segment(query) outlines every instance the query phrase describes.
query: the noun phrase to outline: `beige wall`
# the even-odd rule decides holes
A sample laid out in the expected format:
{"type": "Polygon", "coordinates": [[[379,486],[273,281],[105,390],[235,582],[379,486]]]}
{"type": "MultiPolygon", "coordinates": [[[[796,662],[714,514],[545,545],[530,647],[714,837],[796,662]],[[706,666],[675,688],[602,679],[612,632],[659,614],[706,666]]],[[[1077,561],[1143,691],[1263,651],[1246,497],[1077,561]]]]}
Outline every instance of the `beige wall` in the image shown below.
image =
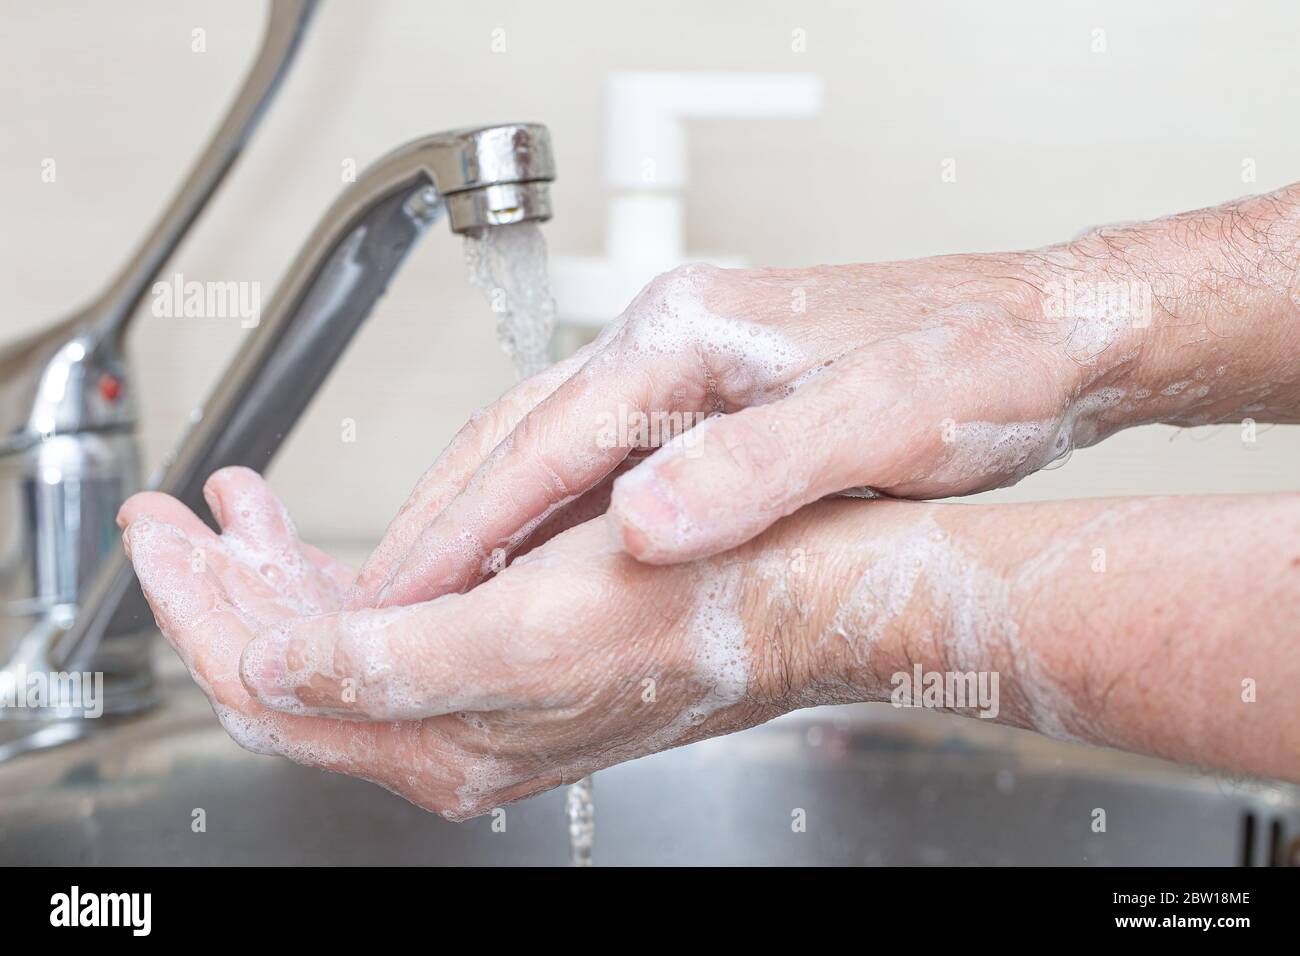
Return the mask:
{"type": "MultiPolygon", "coordinates": [[[[260,281],[265,299],[318,216],[341,188],[341,162],[350,157],[363,165],[407,138],[457,125],[515,119],[549,123],[558,147],[557,219],[547,227],[554,253],[595,253],[601,243],[602,78],[613,69],[810,71],[823,77],[827,103],[818,120],[696,123],[692,129],[689,245],[772,264],[864,260],[1028,246],[1071,236],[1088,225],[1205,205],[1299,179],[1300,4],[1196,2],[989,3],[693,2],[448,3],[335,1],[324,5],[282,94],[243,159],[171,267],[192,278],[260,281]],[[940,182],[940,162],[957,159],[957,183],[940,182]],[[807,53],[790,51],[794,28],[807,30],[807,53]],[[505,28],[506,53],[490,52],[492,29],[505,28]],[[1094,27],[1106,30],[1106,53],[1091,53],[1094,27]],[[1254,159],[1259,181],[1243,185],[1242,161],[1254,159]]],[[[0,339],[7,340],[70,311],[101,286],[156,215],[231,97],[261,33],[262,3],[161,0],[86,3],[3,0],[0,63],[3,74],[0,253],[7,265],[0,291],[0,339]],[[194,27],[207,30],[207,53],[189,51],[194,27]],[[40,183],[40,163],[56,159],[57,183],[40,183]]],[[[465,282],[457,241],[442,228],[425,240],[281,454],[272,475],[307,534],[322,540],[364,540],[377,535],[420,472],[469,413],[507,386],[511,374],[492,341],[491,320],[465,282]],[[359,423],[355,445],[339,440],[344,417],[359,423]]],[[[1273,428],[1245,447],[1232,428],[1184,433],[1152,427],[1122,435],[997,497],[1282,489],[1300,485],[1300,445],[1295,429],[1273,428]]],[[[143,315],[133,333],[148,453],[156,461],[246,333],[229,320],[162,320],[143,315]]]]}

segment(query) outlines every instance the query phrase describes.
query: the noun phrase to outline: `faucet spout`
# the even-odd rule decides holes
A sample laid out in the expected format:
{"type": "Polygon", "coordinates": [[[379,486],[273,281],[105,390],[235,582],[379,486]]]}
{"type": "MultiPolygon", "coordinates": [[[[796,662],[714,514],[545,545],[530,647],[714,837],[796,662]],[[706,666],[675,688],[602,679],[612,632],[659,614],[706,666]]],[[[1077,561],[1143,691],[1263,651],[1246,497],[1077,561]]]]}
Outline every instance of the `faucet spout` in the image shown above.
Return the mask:
{"type": "MultiPolygon", "coordinates": [[[[537,124],[508,124],[454,131],[422,138],[391,152],[361,174],[328,211],[289,270],[249,339],[195,418],[190,431],[150,483],[212,521],[200,491],[209,474],[232,464],[264,469],[420,237],[445,211],[452,231],[469,235],[496,226],[551,218],[548,184],[555,176],[548,129],[537,124]]],[[[100,642],[115,635],[138,633],[152,625],[152,617],[129,563],[120,551],[105,561],[69,626],[54,633],[47,646],[52,670],[73,671],[88,665],[100,642]]]]}

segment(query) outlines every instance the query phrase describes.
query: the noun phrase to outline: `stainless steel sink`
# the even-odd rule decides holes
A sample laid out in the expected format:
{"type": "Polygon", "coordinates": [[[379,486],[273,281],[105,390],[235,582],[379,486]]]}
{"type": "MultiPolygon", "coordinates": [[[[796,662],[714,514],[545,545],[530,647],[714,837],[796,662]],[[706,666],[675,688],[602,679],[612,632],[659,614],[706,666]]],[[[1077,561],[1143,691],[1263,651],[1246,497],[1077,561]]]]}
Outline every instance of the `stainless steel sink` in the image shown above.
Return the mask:
{"type": "MultiPolygon", "coordinates": [[[[1052,742],[1032,734],[951,716],[872,705],[802,712],[753,730],[622,765],[596,776],[597,864],[1009,864],[1234,864],[1290,860],[1300,851],[1300,795],[1293,786],[1237,781],[1130,755],[1052,742]],[[1106,810],[1106,832],[1092,832],[1095,808],[1106,810]]],[[[71,744],[18,757],[0,766],[0,864],[563,864],[567,854],[561,795],[554,792],[506,809],[504,832],[494,832],[492,816],[457,825],[445,822],[370,784],[243,751],[225,735],[198,690],[180,677],[169,679],[160,708],[139,717],[96,721],[89,735],[71,744]],[[194,832],[200,810],[206,830],[194,832]]]]}

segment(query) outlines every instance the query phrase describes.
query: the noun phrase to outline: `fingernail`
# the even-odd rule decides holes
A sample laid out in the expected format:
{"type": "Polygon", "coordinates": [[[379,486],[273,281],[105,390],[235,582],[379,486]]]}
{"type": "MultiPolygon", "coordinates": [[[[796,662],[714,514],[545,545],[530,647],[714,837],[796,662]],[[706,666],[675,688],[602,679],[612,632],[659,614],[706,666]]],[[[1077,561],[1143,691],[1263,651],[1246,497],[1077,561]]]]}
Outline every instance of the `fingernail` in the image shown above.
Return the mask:
{"type": "Polygon", "coordinates": [[[615,489],[614,519],[610,524],[619,545],[635,555],[643,557],[663,549],[668,543],[681,536],[681,531],[686,522],[668,484],[660,479],[652,467],[643,465],[618,479],[615,489]]]}

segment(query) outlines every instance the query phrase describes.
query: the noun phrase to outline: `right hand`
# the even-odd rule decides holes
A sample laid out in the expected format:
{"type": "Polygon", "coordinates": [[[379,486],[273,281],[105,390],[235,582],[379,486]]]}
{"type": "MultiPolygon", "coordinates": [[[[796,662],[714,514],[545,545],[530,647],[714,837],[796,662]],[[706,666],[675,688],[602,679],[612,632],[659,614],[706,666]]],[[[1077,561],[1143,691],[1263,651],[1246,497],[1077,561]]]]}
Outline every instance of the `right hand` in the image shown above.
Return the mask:
{"type": "Polygon", "coordinates": [[[1017,481],[1077,444],[1098,440],[1104,404],[1081,401],[1107,370],[1096,328],[1044,317],[1045,256],[1014,255],[958,256],[890,264],[790,270],[724,270],[703,266],[683,267],[656,278],[596,341],[564,362],[523,383],[471,420],[421,481],[362,570],[348,606],[406,604],[469,588],[504,565],[507,556],[607,508],[618,545],[645,563],[674,563],[714,555],[752,538],[779,518],[827,495],[863,485],[892,496],[927,498],[971,493],[1017,481]],[[721,412],[639,461],[663,432],[721,412]],[[665,426],[647,440],[635,432],[640,415],[665,426]]]}

